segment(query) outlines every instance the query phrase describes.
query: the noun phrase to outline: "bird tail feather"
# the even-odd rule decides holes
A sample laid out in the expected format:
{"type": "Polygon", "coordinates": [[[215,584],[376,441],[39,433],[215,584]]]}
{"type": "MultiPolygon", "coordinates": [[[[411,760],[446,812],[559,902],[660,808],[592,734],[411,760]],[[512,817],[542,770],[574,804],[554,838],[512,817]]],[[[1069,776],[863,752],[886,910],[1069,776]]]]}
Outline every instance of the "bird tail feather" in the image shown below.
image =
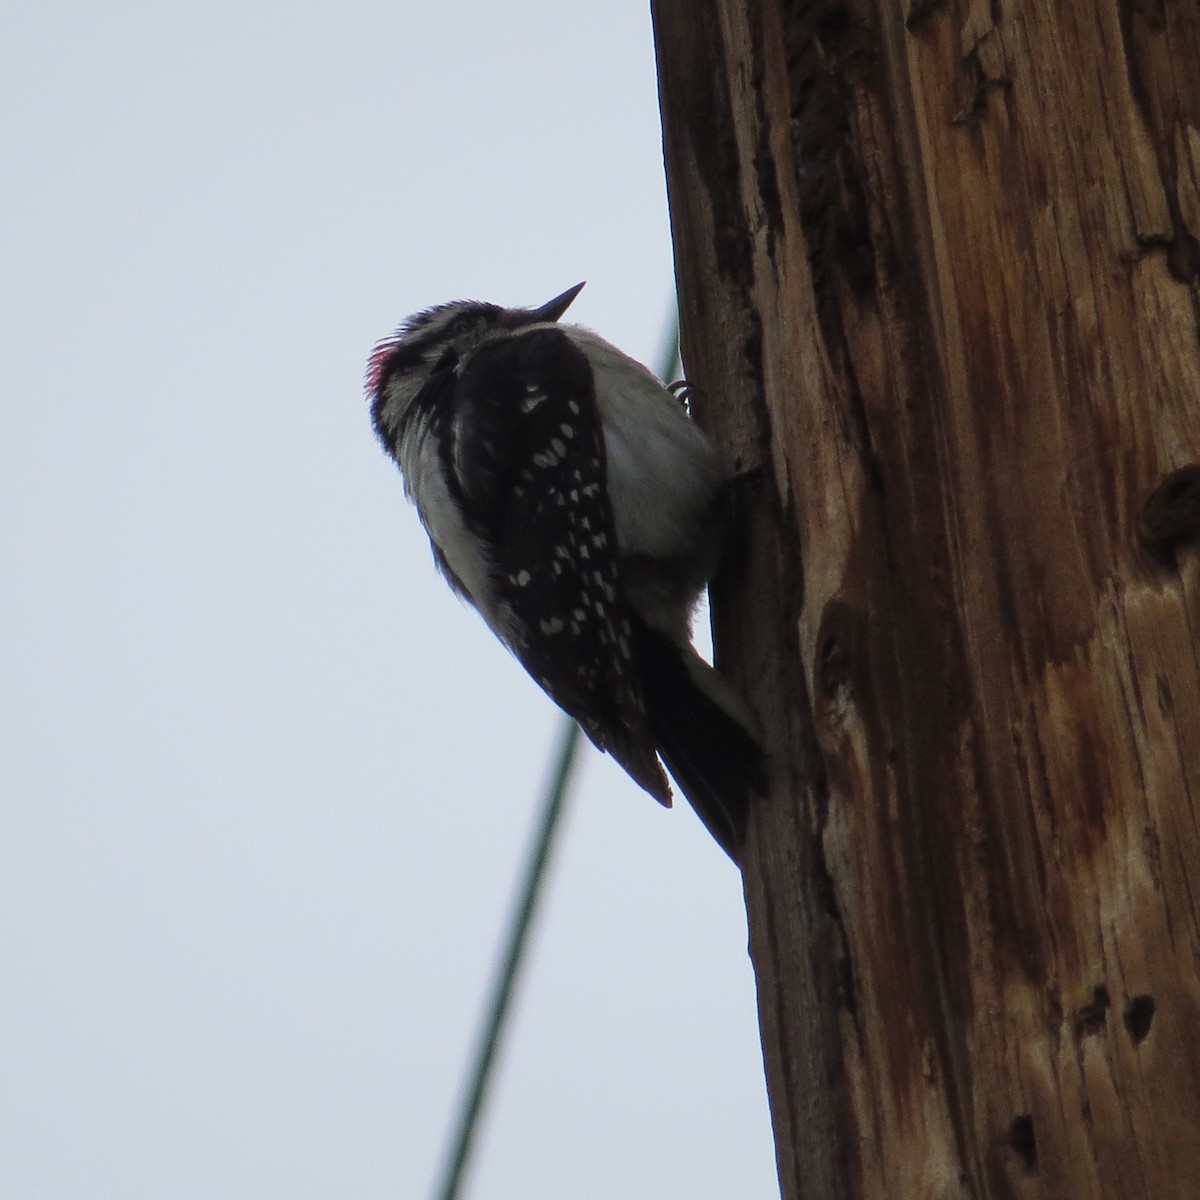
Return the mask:
{"type": "Polygon", "coordinates": [[[635,619],[633,633],[648,721],[662,761],[710,833],[736,863],[744,839],[751,796],[766,790],[765,758],[755,718],[737,692],[688,645],[681,646],[665,634],[635,619]]]}

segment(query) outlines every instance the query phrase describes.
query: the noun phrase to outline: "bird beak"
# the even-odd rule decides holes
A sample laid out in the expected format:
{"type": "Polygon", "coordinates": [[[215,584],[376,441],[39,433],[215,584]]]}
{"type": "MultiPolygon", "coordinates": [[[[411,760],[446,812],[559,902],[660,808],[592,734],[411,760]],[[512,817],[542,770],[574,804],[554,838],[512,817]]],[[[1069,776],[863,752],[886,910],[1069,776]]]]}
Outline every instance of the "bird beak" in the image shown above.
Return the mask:
{"type": "Polygon", "coordinates": [[[528,313],[529,320],[533,322],[554,322],[560,319],[575,298],[585,285],[585,281],[573,286],[544,304],[528,313]]]}

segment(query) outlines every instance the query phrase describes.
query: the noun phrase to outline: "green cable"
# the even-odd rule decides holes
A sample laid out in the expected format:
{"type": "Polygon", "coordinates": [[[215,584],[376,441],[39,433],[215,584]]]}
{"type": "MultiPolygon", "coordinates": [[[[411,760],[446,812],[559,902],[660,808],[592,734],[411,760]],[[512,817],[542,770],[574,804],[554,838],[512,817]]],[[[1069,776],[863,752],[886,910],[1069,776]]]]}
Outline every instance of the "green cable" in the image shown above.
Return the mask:
{"type": "Polygon", "coordinates": [[[574,720],[567,720],[561,736],[556,767],[544,804],[538,829],[526,866],[518,904],[512,921],[502,966],[488,1006],[486,1020],[476,1054],[470,1085],[444,1172],[444,1182],[438,1192],[439,1200],[456,1200],[472,1146],[480,1113],[488,1088],[490,1075],[517,974],[523,957],[528,932],[536,907],[547,862],[566,794],[579,741],[579,727],[574,720]]]}

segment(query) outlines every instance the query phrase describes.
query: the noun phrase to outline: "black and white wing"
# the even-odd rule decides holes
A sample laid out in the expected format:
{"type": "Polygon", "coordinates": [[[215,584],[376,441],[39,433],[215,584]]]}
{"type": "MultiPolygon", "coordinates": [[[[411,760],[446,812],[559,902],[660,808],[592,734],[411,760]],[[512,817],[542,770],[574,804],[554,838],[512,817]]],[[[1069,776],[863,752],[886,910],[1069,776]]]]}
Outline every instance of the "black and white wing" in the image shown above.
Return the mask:
{"type": "Polygon", "coordinates": [[[490,596],[485,617],[544,690],[576,720],[598,747],[612,754],[643,787],[665,803],[670,803],[669,787],[656,755],[633,657],[632,634],[622,590],[613,519],[606,483],[605,450],[591,367],[583,353],[560,329],[539,325],[526,332],[487,340],[464,360],[454,387],[453,429],[445,442],[448,473],[461,493],[460,501],[471,527],[486,545],[490,567],[490,596]]]}

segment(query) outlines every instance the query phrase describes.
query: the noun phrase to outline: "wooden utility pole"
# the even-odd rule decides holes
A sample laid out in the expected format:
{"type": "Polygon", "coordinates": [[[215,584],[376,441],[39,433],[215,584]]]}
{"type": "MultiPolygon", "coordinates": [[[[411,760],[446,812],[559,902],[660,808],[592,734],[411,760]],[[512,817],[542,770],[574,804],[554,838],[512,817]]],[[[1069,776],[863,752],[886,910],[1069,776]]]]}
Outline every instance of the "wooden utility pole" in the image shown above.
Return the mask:
{"type": "Polygon", "coordinates": [[[653,0],[686,367],[700,418],[763,483],[748,493],[745,547],[715,591],[718,655],[758,703],[773,754],[773,791],[752,816],[744,884],[781,1181],[785,1199],[1194,1200],[1200,1196],[1200,51],[1198,0],[653,0]]]}

